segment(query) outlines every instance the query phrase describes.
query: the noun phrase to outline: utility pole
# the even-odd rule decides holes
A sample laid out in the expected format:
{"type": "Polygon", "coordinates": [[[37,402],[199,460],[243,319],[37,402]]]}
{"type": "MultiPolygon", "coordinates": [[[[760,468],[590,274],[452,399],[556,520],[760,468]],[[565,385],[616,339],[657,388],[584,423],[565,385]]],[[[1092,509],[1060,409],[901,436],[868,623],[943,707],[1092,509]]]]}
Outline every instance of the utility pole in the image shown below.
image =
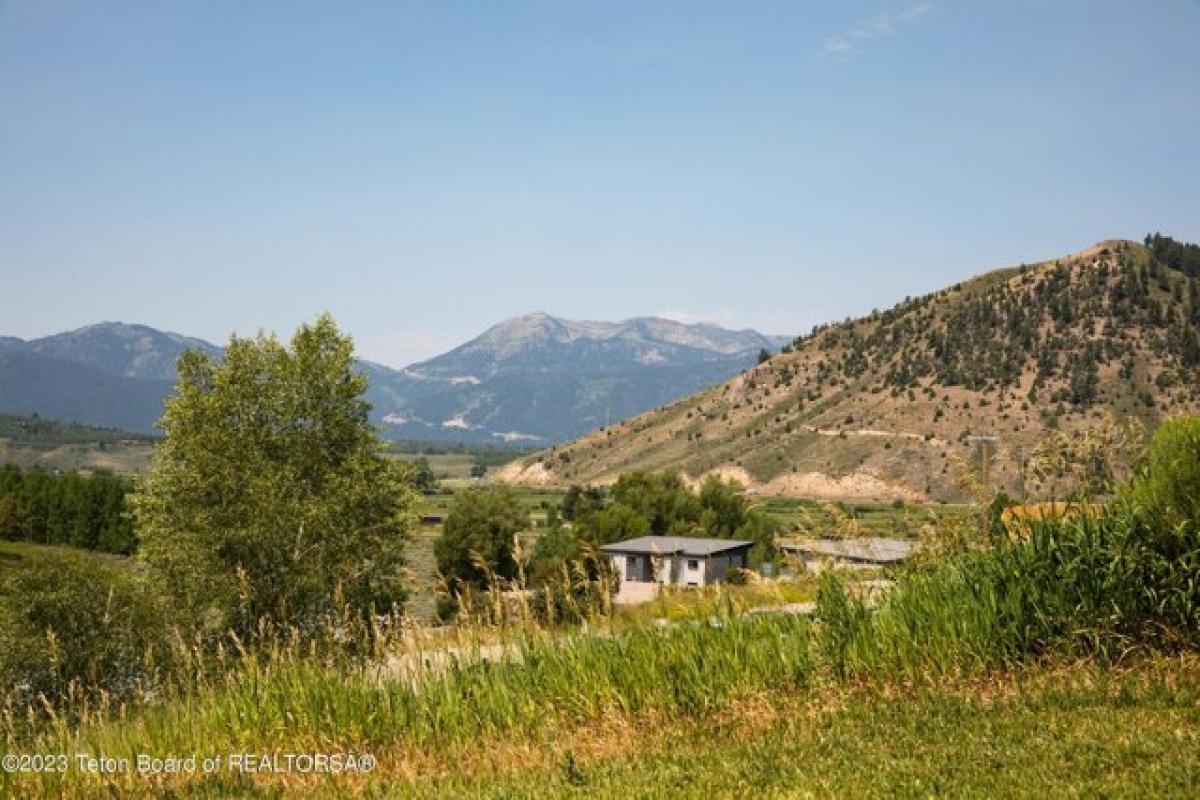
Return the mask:
{"type": "MultiPolygon", "coordinates": [[[[982,486],[986,492],[991,488],[990,477],[991,459],[999,447],[1000,437],[992,435],[969,436],[968,441],[975,445],[980,457],[980,478],[982,486]]],[[[981,542],[986,542],[988,534],[988,509],[984,502],[984,496],[979,499],[980,507],[979,513],[980,535],[981,542]]]]}

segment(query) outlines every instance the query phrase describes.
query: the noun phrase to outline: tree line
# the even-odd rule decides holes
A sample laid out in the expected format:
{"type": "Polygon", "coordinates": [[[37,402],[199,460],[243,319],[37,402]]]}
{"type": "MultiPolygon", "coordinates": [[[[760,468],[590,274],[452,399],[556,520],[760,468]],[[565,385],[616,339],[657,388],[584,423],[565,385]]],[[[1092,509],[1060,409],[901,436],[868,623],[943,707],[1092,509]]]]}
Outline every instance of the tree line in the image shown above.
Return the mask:
{"type": "Polygon", "coordinates": [[[126,497],[132,489],[132,481],[106,472],[56,474],[40,470],[23,470],[11,464],[0,468],[0,538],[33,542],[50,545],[66,545],[117,554],[130,554],[136,549],[136,537],[132,520],[126,512],[126,497]]]}

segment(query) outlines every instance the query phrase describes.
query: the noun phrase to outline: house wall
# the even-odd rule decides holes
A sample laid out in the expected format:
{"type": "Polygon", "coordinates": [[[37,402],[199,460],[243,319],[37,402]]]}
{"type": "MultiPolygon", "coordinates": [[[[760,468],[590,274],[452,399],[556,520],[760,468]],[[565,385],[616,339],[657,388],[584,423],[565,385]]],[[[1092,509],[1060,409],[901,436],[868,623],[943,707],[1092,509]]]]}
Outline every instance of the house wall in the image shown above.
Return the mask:
{"type": "Polygon", "coordinates": [[[683,586],[706,586],[720,581],[730,566],[746,567],[748,554],[741,552],[732,554],[722,554],[706,558],[672,554],[659,556],[639,555],[631,556],[636,559],[632,579],[629,570],[629,554],[615,554],[611,556],[614,572],[619,576],[622,594],[629,594],[624,587],[628,584],[647,584],[657,560],[657,569],[653,574],[653,583],[683,586]],[[694,568],[688,565],[695,562],[694,568]]]}
{"type": "Polygon", "coordinates": [[[735,553],[726,553],[711,557],[708,562],[709,583],[721,581],[730,567],[746,568],[748,561],[748,553],[744,551],[735,553]]]}
{"type": "Polygon", "coordinates": [[[673,556],[667,555],[654,557],[658,562],[657,582],[663,584],[675,583],[675,577],[678,573],[677,562],[673,556]]]}
{"type": "Polygon", "coordinates": [[[612,599],[615,604],[622,605],[648,602],[657,598],[661,588],[660,584],[653,582],[621,582],[617,592],[612,599]]]}

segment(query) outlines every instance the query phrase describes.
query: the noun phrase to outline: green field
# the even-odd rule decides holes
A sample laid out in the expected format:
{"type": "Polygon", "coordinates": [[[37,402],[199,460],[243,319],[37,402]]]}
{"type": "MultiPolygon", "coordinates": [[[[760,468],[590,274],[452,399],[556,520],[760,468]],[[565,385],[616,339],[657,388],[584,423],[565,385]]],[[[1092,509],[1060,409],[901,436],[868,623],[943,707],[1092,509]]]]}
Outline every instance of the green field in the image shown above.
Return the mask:
{"type": "Polygon", "coordinates": [[[64,557],[95,559],[108,565],[126,566],[132,562],[127,557],[70,547],[50,546],[26,542],[19,542],[0,540],[0,576],[9,571],[18,571],[34,561],[64,557]]]}
{"type": "Polygon", "coordinates": [[[900,538],[919,538],[924,530],[952,526],[974,518],[978,511],[970,505],[940,504],[917,505],[909,504],[832,503],[799,498],[770,497],[759,500],[756,505],[781,523],[784,535],[794,534],[816,536],[832,533],[849,536],[878,536],[900,538]]]}

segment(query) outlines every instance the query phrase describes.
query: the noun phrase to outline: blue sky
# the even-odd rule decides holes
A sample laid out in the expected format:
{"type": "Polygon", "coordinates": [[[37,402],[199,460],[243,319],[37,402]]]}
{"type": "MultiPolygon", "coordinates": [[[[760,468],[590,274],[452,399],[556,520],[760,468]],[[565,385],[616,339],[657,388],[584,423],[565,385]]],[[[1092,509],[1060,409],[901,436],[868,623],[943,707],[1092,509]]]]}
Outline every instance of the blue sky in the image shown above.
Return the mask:
{"type": "Polygon", "coordinates": [[[1139,238],[1151,228],[1200,241],[1200,3],[1190,0],[1152,2],[644,2],[477,2],[367,3],[0,0],[0,333],[33,337],[105,319],[135,321],[221,341],[232,331],[289,330],[322,310],[331,310],[367,357],[397,366],[442,351],[505,317],[536,310],[596,320],[658,314],[789,333],[934,289],[992,267],[1053,257],[1110,237],[1139,238]]]}

